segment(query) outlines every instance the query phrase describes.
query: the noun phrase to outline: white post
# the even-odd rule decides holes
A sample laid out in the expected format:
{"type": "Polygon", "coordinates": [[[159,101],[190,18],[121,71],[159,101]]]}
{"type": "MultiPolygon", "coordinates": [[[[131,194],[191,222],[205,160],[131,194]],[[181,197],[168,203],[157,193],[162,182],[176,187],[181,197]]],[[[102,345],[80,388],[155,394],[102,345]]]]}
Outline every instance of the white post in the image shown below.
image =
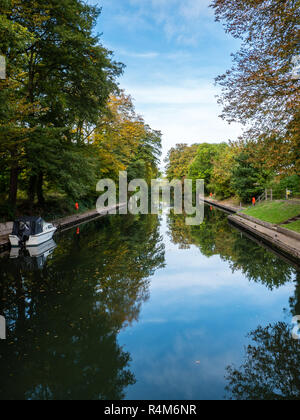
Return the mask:
{"type": "Polygon", "coordinates": [[[0,316],[0,340],[5,340],[6,338],[6,321],[4,317],[2,316],[0,316]]]}

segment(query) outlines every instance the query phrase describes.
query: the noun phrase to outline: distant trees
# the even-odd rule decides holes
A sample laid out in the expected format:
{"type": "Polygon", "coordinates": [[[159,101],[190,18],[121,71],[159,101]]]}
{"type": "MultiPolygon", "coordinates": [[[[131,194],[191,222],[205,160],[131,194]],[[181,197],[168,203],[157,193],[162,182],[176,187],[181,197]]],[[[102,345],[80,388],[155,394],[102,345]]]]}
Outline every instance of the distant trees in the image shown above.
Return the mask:
{"type": "Polygon", "coordinates": [[[205,183],[205,189],[206,193],[208,193],[214,166],[214,159],[223,154],[227,147],[226,143],[217,144],[213,144],[203,143],[198,146],[197,154],[195,158],[190,166],[188,174],[190,179],[196,180],[197,179],[203,179],[205,183]]]}
{"type": "MultiPolygon", "coordinates": [[[[192,180],[203,179],[205,183],[205,194],[214,193],[219,199],[224,199],[236,196],[240,198],[243,202],[251,202],[253,197],[258,197],[264,190],[268,186],[278,185],[278,181],[276,181],[276,172],[262,161],[255,159],[256,151],[248,145],[231,143],[229,144],[224,143],[216,144],[203,143],[191,147],[197,147],[196,153],[188,154],[189,148],[187,145],[177,145],[176,149],[171,149],[166,160],[167,166],[167,175],[170,180],[172,175],[179,175],[175,178],[187,177],[192,180]],[[187,156],[194,156],[189,165],[187,156]]],[[[298,176],[292,178],[293,182],[289,181],[289,185],[297,184],[298,176]]]]}
{"type": "Polygon", "coordinates": [[[170,182],[173,179],[184,179],[188,175],[190,166],[192,162],[196,156],[199,144],[195,144],[191,146],[184,144],[177,144],[175,148],[171,148],[165,160],[166,165],[166,175],[170,182]]]}

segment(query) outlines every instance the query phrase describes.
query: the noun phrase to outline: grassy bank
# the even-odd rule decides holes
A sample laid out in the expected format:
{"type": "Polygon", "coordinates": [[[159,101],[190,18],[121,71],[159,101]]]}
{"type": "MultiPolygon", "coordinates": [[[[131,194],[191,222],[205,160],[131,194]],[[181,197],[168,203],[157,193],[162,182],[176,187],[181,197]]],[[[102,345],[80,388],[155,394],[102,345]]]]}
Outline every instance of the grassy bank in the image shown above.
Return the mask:
{"type": "MultiPolygon", "coordinates": [[[[254,207],[248,209],[243,212],[245,214],[261,220],[267,222],[275,224],[281,224],[296,216],[300,215],[300,201],[299,204],[293,202],[283,201],[275,201],[271,202],[265,202],[254,207]]],[[[289,224],[289,228],[294,231],[293,224],[289,224]]],[[[296,221],[296,229],[298,225],[296,221]]]]}
{"type": "Polygon", "coordinates": [[[299,220],[297,221],[296,221],[286,225],[283,225],[284,228],[295,231],[296,232],[300,233],[300,220],[299,220]]]}

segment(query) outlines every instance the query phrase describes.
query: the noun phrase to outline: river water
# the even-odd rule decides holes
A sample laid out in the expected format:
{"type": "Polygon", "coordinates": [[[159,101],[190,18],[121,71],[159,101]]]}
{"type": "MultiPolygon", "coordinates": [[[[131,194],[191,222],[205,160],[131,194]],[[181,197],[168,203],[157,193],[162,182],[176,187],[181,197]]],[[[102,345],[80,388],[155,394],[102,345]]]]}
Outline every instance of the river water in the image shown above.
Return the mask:
{"type": "Polygon", "coordinates": [[[225,214],[215,209],[206,207],[204,224],[196,227],[186,226],[184,217],[165,213],[159,216],[112,216],[95,221],[56,236],[54,242],[39,255],[7,255],[0,258],[0,314],[6,318],[7,340],[0,340],[0,399],[133,399],[137,400],[166,399],[174,400],[235,399],[300,399],[300,342],[292,338],[292,318],[300,313],[300,272],[294,265],[261,246],[229,224],[225,214]]]}

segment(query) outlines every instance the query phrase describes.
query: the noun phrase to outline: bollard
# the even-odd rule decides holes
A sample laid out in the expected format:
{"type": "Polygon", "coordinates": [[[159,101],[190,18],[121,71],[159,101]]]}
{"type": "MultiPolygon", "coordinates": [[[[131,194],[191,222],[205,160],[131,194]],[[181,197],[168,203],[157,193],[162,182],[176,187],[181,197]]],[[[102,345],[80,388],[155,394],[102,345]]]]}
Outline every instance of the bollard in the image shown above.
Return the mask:
{"type": "Polygon", "coordinates": [[[0,316],[0,340],[5,340],[6,338],[6,321],[4,317],[2,316],[0,316]]]}

